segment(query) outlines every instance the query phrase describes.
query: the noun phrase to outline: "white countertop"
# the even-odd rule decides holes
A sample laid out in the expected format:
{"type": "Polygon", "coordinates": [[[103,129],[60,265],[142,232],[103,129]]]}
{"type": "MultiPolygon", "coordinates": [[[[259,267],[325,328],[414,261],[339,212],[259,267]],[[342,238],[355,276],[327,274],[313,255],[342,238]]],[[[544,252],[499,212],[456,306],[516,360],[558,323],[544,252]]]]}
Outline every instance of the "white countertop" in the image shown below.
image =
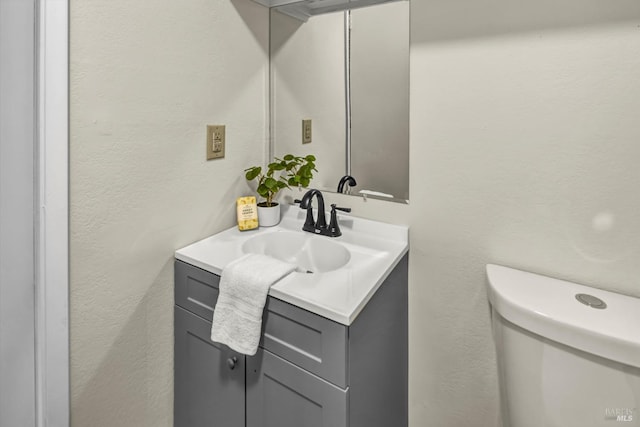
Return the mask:
{"type": "MultiPolygon", "coordinates": [[[[269,291],[269,295],[345,325],[350,325],[403,256],[408,252],[408,227],[372,221],[339,213],[339,224],[343,235],[336,238],[308,234],[314,239],[328,239],[342,245],[349,250],[351,256],[347,264],[337,270],[321,273],[310,274],[299,272],[292,273],[274,284],[269,291]]],[[[261,234],[288,231],[301,231],[307,212],[295,206],[283,205],[282,221],[277,226],[241,232],[234,227],[175,251],[175,258],[220,276],[224,268],[228,263],[244,255],[242,245],[248,240],[261,234]]]]}

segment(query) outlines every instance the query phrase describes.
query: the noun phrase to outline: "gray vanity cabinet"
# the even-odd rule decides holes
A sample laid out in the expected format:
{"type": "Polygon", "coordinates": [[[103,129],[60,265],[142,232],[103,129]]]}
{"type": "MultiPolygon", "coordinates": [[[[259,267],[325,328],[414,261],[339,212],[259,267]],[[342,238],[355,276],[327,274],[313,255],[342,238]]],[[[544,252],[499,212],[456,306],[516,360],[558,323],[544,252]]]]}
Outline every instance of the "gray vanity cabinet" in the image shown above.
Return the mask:
{"type": "Polygon", "coordinates": [[[261,349],[255,357],[247,358],[247,409],[247,427],[332,427],[347,426],[348,390],[342,389],[267,351],[261,349]]]}
{"type": "Polygon", "coordinates": [[[174,426],[205,427],[214,426],[245,427],[245,356],[237,354],[227,347],[210,341],[211,323],[179,307],[175,307],[175,401],[174,426]]]}
{"type": "Polygon", "coordinates": [[[408,425],[407,406],[407,261],[406,255],[394,269],[351,325],[346,326],[274,298],[268,297],[263,318],[263,331],[259,349],[255,356],[237,355],[227,347],[210,341],[211,320],[218,294],[219,276],[180,261],[175,262],[175,427],[404,427],[408,425]]]}

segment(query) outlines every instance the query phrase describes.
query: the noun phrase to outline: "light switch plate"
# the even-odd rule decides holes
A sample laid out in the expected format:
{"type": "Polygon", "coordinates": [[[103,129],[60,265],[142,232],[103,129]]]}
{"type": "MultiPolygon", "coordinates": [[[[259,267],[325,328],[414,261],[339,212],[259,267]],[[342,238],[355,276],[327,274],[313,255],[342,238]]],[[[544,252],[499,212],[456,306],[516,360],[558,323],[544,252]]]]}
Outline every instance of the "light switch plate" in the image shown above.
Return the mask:
{"type": "Polygon", "coordinates": [[[303,144],[307,144],[312,142],[312,120],[310,119],[303,119],[302,122],[302,142],[303,144]]]}
{"type": "Polygon", "coordinates": [[[207,160],[219,158],[223,158],[225,155],[225,143],[226,139],[225,130],[225,125],[207,125],[207,135],[206,142],[207,160]]]}

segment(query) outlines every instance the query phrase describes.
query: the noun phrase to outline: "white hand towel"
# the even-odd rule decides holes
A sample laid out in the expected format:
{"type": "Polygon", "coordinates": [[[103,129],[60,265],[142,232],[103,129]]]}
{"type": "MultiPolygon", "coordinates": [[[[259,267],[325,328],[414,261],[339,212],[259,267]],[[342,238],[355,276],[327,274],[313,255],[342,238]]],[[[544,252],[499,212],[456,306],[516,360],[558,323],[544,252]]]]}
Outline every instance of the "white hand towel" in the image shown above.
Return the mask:
{"type": "Polygon", "coordinates": [[[295,270],[295,265],[280,261],[274,258],[259,254],[250,254],[230,263],[223,269],[219,286],[219,295],[214,311],[211,335],[211,340],[217,342],[225,344],[234,350],[247,355],[252,355],[256,353],[260,338],[263,311],[269,289],[274,283],[295,270]]]}

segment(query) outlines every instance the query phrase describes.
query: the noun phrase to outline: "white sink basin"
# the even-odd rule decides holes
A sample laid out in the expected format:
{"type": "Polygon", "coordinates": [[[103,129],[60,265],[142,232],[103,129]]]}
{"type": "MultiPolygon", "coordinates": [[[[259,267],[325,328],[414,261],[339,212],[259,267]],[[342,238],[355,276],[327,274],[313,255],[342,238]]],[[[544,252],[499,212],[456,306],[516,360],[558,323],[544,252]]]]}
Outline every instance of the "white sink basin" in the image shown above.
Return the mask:
{"type": "Polygon", "coordinates": [[[242,252],[262,254],[296,265],[299,272],[312,273],[322,273],[332,271],[340,268],[347,264],[351,258],[349,250],[339,243],[330,240],[326,237],[319,237],[305,232],[277,231],[252,237],[242,245],[242,252]]]}
{"type": "Polygon", "coordinates": [[[297,207],[283,204],[281,221],[277,226],[246,231],[233,227],[176,251],[176,258],[219,276],[227,265],[249,253],[264,254],[296,265],[298,271],[288,275],[271,286],[269,290],[270,296],[345,325],[350,325],[408,250],[408,227],[377,222],[351,216],[340,218],[342,235],[336,239],[301,231],[306,217],[306,211],[297,207]]]}

